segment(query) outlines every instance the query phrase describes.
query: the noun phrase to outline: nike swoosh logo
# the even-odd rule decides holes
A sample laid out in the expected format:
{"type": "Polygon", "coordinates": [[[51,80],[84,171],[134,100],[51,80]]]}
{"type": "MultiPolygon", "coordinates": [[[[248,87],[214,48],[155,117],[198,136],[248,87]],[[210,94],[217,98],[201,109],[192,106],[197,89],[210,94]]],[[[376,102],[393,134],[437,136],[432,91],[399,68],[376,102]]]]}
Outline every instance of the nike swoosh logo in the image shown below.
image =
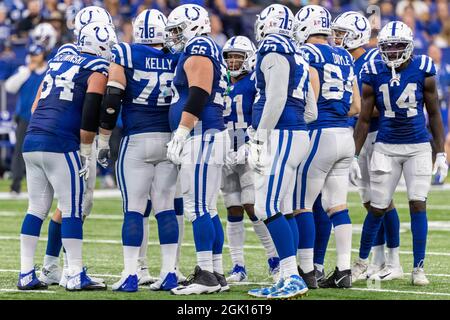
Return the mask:
{"type": "Polygon", "coordinates": [[[339,283],[347,276],[345,276],[341,277],[339,280],[335,280],[335,285],[339,285],[339,283]]]}
{"type": "Polygon", "coordinates": [[[382,279],[383,279],[390,275],[392,273],[387,273],[389,274],[386,274],[382,276],[381,275],[379,276],[381,280],[382,279]]]}

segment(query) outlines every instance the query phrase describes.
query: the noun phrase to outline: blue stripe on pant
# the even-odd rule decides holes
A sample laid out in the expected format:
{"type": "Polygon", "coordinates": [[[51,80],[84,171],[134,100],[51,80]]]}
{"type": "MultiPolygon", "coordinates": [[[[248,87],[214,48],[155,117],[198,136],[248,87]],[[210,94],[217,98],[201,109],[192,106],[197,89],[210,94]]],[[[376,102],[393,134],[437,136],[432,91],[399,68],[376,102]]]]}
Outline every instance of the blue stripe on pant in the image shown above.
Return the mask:
{"type": "MultiPolygon", "coordinates": [[[[279,138],[278,145],[276,153],[273,164],[271,169],[268,188],[267,192],[266,201],[266,210],[267,218],[271,218],[271,199],[273,188],[274,181],[275,177],[275,171],[277,167],[279,157],[282,149],[283,139],[283,135],[281,131],[279,133],[279,138]]],[[[274,210],[276,210],[275,205],[274,203],[274,210]]]]}
{"type": "MultiPolygon", "coordinates": [[[[280,212],[279,208],[278,207],[278,201],[281,188],[283,180],[285,167],[289,156],[292,141],[293,133],[289,129],[288,134],[288,138],[286,147],[285,152],[283,157],[279,174],[279,179],[277,185],[276,193],[275,196],[274,205],[276,212],[280,212]]],[[[279,133],[284,135],[284,132],[280,131],[281,132],[279,133]]],[[[282,150],[282,148],[279,149],[282,150]]]]}
{"type": "Polygon", "coordinates": [[[68,153],[64,153],[64,155],[68,164],[69,169],[70,173],[71,183],[71,217],[75,217],[75,210],[76,212],[75,203],[75,195],[76,191],[75,178],[75,172],[73,164],[69,154],[68,153]]]}
{"type": "MultiPolygon", "coordinates": [[[[82,217],[82,209],[84,190],[84,181],[83,177],[79,177],[79,184],[80,188],[79,193],[80,191],[79,197],[78,212],[78,216],[81,217],[82,217]]],[[[76,160],[78,171],[81,170],[81,161],[79,157],[77,152],[73,152],[75,160],[76,160]]],[[[95,159],[91,161],[96,161],[95,159]]],[[[93,174],[92,172],[88,174],[93,174]]]]}
{"type": "Polygon", "coordinates": [[[306,160],[305,164],[303,168],[301,182],[300,206],[300,209],[305,209],[305,201],[307,186],[306,187],[307,180],[307,176],[308,170],[315,155],[317,151],[319,143],[321,133],[321,129],[318,129],[314,140],[313,147],[310,154],[306,160]]]}
{"type": "Polygon", "coordinates": [[[119,177],[119,186],[121,190],[123,201],[123,212],[127,212],[128,210],[128,198],[126,185],[125,181],[124,170],[124,160],[129,140],[129,136],[124,137],[124,138],[122,142],[121,151],[119,157],[117,170],[119,177]]]}

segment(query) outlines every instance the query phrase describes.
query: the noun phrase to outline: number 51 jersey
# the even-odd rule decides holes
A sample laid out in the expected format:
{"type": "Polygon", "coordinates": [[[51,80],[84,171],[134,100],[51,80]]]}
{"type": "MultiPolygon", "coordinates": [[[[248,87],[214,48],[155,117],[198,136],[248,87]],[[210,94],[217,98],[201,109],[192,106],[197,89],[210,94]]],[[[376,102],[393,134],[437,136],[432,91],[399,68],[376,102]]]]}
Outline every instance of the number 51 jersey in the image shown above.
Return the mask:
{"type": "Polygon", "coordinates": [[[375,103],[380,112],[380,124],[376,142],[380,142],[390,144],[412,144],[429,142],[429,136],[426,127],[426,122],[424,112],[424,86],[426,77],[433,76],[436,74],[436,68],[431,58],[425,55],[414,56],[409,63],[404,69],[397,71],[399,78],[399,82],[393,81],[391,69],[381,60],[373,60],[365,64],[361,72],[362,82],[372,87],[376,99],[375,103]]]}

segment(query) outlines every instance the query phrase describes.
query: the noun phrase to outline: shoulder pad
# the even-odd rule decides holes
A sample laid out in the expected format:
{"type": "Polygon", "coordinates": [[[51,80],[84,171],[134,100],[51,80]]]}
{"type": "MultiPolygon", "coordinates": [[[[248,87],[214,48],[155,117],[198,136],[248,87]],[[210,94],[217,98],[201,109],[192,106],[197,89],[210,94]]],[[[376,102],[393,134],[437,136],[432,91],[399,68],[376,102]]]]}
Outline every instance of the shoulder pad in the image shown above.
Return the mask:
{"type": "Polygon", "coordinates": [[[184,53],[190,55],[197,55],[209,57],[220,61],[221,53],[220,55],[220,50],[215,42],[211,38],[204,36],[197,36],[188,41],[185,46],[184,53]]]}
{"type": "Polygon", "coordinates": [[[132,59],[131,46],[127,43],[122,42],[113,46],[112,53],[112,61],[115,63],[127,68],[132,68],[133,66],[132,59]]]}
{"type": "Polygon", "coordinates": [[[266,37],[260,44],[257,51],[261,54],[267,54],[265,53],[275,52],[287,54],[291,54],[296,53],[297,49],[293,41],[281,35],[271,34],[266,37]]]}

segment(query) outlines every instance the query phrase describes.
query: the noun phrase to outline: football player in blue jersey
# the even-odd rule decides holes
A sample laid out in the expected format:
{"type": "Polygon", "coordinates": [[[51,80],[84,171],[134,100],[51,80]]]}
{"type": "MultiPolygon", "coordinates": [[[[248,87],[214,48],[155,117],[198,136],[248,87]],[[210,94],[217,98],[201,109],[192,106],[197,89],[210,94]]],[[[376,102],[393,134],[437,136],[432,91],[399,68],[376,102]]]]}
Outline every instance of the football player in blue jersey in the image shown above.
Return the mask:
{"type": "Polygon", "coordinates": [[[298,254],[300,275],[302,275],[310,288],[322,287],[347,288],[351,286],[351,272],[350,268],[352,227],[347,206],[348,180],[349,169],[354,153],[354,143],[351,139],[351,131],[348,127],[348,117],[357,114],[360,109],[360,96],[354,73],[352,56],[343,48],[330,46],[327,39],[331,34],[331,15],[325,8],[315,5],[309,5],[302,8],[296,15],[297,23],[295,35],[297,42],[302,45],[301,49],[309,62],[311,73],[316,73],[320,80],[320,86],[314,87],[314,91],[317,96],[318,119],[307,126],[310,131],[311,142],[307,157],[298,170],[295,206],[300,237],[298,254]],[[321,191],[322,204],[334,227],[336,243],[336,267],[331,276],[318,284],[315,275],[313,260],[313,252],[315,240],[315,230],[314,217],[312,211],[313,205],[321,191]]]}
{"type": "Polygon", "coordinates": [[[49,62],[49,68],[36,97],[33,107],[33,113],[24,143],[23,149],[27,170],[27,180],[29,196],[29,206],[21,229],[21,268],[18,284],[20,290],[47,288],[46,284],[37,279],[34,267],[34,256],[42,224],[48,213],[55,195],[58,199],[58,206],[62,213],[62,243],[66,250],[69,270],[66,289],[71,291],[82,290],[105,290],[107,285],[93,281],[87,274],[82,262],[82,208],[84,180],[88,178],[91,159],[92,143],[97,131],[102,98],[106,85],[109,59],[112,45],[117,42],[115,32],[109,27],[94,23],[81,29],[78,45],[80,55],[60,54],[49,62]]]}
{"type": "Polygon", "coordinates": [[[225,65],[218,46],[208,35],[211,31],[208,12],[199,5],[181,5],[173,10],[169,16],[166,29],[169,33],[168,44],[172,51],[181,53],[172,85],[174,93],[169,113],[169,120],[173,135],[168,145],[167,156],[174,163],[180,166],[179,176],[183,198],[184,212],[187,219],[192,222],[197,258],[197,265],[191,278],[184,285],[171,290],[173,294],[182,295],[209,293],[230,290],[223,273],[222,254],[224,235],[220,219],[215,210],[215,199],[220,187],[221,172],[229,142],[229,137],[225,129],[223,115],[223,94],[227,87],[225,65]]]}
{"type": "Polygon", "coordinates": [[[253,72],[256,64],[256,49],[251,40],[243,36],[231,37],[225,44],[222,53],[226,64],[229,77],[229,89],[225,97],[225,107],[224,117],[231,140],[230,152],[227,157],[227,161],[222,174],[222,184],[221,188],[227,213],[227,225],[226,229],[233,268],[227,278],[227,282],[239,282],[247,280],[247,271],[245,267],[244,254],[245,231],[244,226],[244,209],[252,222],[255,232],[266,250],[270,274],[276,278],[279,274],[279,259],[273,242],[265,224],[256,217],[254,211],[254,173],[248,165],[246,158],[247,141],[246,130],[251,124],[252,108],[256,93],[256,73],[253,72]]]}
{"type": "Polygon", "coordinates": [[[175,272],[175,265],[178,242],[178,224],[174,208],[174,201],[177,177],[177,167],[166,157],[166,144],[170,141],[171,135],[168,116],[172,93],[170,88],[179,55],[172,54],[164,46],[168,35],[165,30],[167,19],[160,11],[154,9],[141,12],[133,23],[134,44],[121,43],[113,47],[113,60],[110,69],[100,122],[101,128],[98,140],[98,162],[104,164],[108,161],[110,131],[115,127],[120,110],[122,105],[123,137],[116,166],[118,184],[122,194],[124,217],[122,232],[124,267],[121,279],[111,287],[115,291],[134,292],[138,290],[138,262],[140,249],[144,239],[143,222],[149,195],[158,224],[162,261],[160,279],[150,286],[151,290],[169,290],[177,286],[177,278],[175,272]]]}
{"type": "Polygon", "coordinates": [[[366,63],[362,70],[362,109],[354,133],[356,147],[355,156],[351,168],[353,176],[357,176],[359,169],[357,158],[361,151],[367,136],[374,107],[376,106],[380,114],[380,125],[371,159],[370,174],[370,209],[364,223],[362,238],[366,237],[368,244],[372,243],[381,224],[401,175],[405,176],[410,209],[414,262],[413,260],[412,285],[425,285],[430,284],[424,272],[424,264],[427,234],[426,199],[430,187],[432,171],[446,178],[448,169],[444,147],[443,126],[439,108],[436,81],[436,69],[431,58],[425,55],[413,56],[414,42],[412,31],[406,24],[395,20],[385,25],[378,35],[378,46],[382,59],[366,63]],[[424,104],[429,117],[429,122],[437,152],[434,168],[432,168],[432,154],[427,130],[425,125],[424,104]]]}
{"type": "MultiPolygon", "coordinates": [[[[47,246],[42,269],[38,279],[48,285],[58,284],[63,287],[66,286],[68,267],[66,254],[64,252],[64,266],[62,272],[59,263],[59,256],[62,245],[61,240],[61,220],[62,222],[61,210],[57,208],[50,221],[48,229],[48,237],[47,246]]],[[[89,23],[97,22],[110,27],[114,29],[111,17],[107,11],[101,7],[91,6],[80,10],[75,18],[75,23],[74,36],[77,38],[82,28],[89,23]]],[[[83,219],[88,216],[91,212],[93,204],[93,192],[95,187],[96,177],[96,162],[91,160],[90,174],[85,184],[83,199],[83,219]]],[[[66,54],[78,55],[77,43],[69,43],[61,46],[57,51],[56,55],[68,53],[66,54]]],[[[56,34],[53,41],[52,36],[51,28],[47,27],[42,27],[37,34],[41,34],[38,40],[50,39],[45,42],[49,44],[56,41],[56,34]]],[[[103,279],[90,277],[97,282],[103,282],[103,279]]],[[[93,147],[95,151],[95,143],[93,147]]],[[[37,36],[32,37],[37,39],[37,36]]]]}
{"type": "MultiPolygon", "coordinates": [[[[372,243],[368,242],[365,238],[361,238],[360,252],[359,259],[352,267],[352,281],[363,280],[369,278],[382,280],[383,281],[401,278],[403,274],[399,258],[399,220],[397,211],[392,200],[391,202],[376,237],[372,248],[372,243]],[[373,253],[371,264],[368,264],[368,256],[371,249],[373,253]],[[387,260],[385,256],[385,242],[387,245],[388,251],[387,260]]],[[[361,70],[364,63],[373,60],[381,59],[377,48],[367,50],[363,47],[369,43],[371,32],[370,22],[361,13],[350,11],[340,15],[333,21],[332,26],[335,44],[343,47],[349,51],[355,60],[355,75],[357,76],[360,93],[362,89],[361,70]]],[[[368,136],[360,153],[358,159],[358,163],[361,170],[361,177],[351,177],[352,183],[358,186],[359,192],[364,206],[369,213],[370,206],[370,160],[379,125],[379,118],[377,113],[371,120],[368,136]]],[[[357,116],[351,119],[351,128],[356,124],[357,116]]]]}
{"type": "Polygon", "coordinates": [[[293,37],[295,19],[293,14],[286,6],[275,4],[266,8],[258,15],[255,25],[255,37],[259,41],[256,70],[257,94],[252,114],[252,129],[249,133],[250,141],[249,165],[255,170],[255,215],[267,225],[280,259],[281,276],[279,282],[268,288],[249,290],[249,295],[274,299],[296,298],[303,295],[309,290],[297,271],[296,250],[298,240],[298,231],[292,212],[292,203],[296,170],[306,155],[309,147],[309,140],[306,123],[304,118],[307,99],[313,95],[310,89],[309,67],[302,55],[297,50],[293,37]],[[285,208],[285,198],[291,207],[285,208]]]}

